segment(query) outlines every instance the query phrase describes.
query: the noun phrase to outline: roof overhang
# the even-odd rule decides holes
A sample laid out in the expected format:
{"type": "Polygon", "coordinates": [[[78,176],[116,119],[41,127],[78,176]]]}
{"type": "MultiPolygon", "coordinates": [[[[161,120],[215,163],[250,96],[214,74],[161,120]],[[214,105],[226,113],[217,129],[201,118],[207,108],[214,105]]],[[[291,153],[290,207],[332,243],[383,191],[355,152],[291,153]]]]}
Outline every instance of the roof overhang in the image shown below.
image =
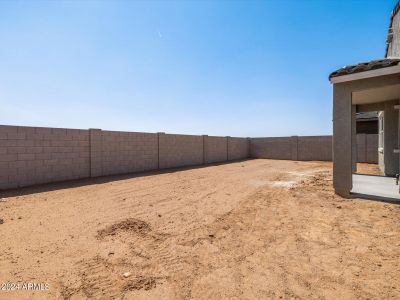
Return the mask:
{"type": "Polygon", "coordinates": [[[400,73],[400,65],[396,65],[394,66],[388,67],[372,70],[361,72],[345,75],[330,78],[330,82],[333,84],[364,79],[381,76],[390,75],[398,73],[400,73]]]}
{"type": "Polygon", "coordinates": [[[384,102],[392,100],[400,99],[400,82],[397,84],[395,84],[378,87],[370,88],[359,90],[352,91],[352,104],[357,105],[364,105],[384,102]]]}

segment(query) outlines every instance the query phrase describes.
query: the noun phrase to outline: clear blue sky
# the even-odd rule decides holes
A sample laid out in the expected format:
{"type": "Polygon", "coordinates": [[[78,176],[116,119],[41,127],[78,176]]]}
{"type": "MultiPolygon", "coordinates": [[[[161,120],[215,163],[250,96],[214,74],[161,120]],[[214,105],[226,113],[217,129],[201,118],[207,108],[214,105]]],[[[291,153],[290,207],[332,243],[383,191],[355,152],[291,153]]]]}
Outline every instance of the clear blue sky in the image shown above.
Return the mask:
{"type": "Polygon", "coordinates": [[[113,130],[242,136],[274,136],[331,134],[332,93],[328,78],[330,72],[347,64],[383,57],[390,13],[397,0],[319,0],[300,1],[269,0],[265,1],[130,2],[126,1],[49,2],[27,1],[0,2],[0,124],[78,128],[99,128],[113,130]]]}

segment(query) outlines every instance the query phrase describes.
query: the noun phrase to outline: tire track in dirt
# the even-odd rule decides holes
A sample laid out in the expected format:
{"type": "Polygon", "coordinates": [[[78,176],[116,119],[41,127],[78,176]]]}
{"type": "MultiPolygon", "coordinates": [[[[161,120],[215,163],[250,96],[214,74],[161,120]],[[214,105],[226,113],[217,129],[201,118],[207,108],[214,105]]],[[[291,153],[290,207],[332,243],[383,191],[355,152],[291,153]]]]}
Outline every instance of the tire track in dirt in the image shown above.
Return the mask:
{"type": "Polygon", "coordinates": [[[118,285],[119,279],[113,271],[113,266],[105,261],[102,257],[97,256],[87,260],[82,260],[76,263],[75,267],[78,271],[79,280],[73,282],[61,283],[62,289],[61,294],[64,299],[69,299],[73,296],[79,295],[93,299],[116,299],[119,294],[119,290],[118,285]]]}
{"type": "MultiPolygon", "coordinates": [[[[144,249],[145,253],[139,252],[141,257],[146,257],[148,266],[144,266],[145,273],[152,274],[153,279],[162,273],[165,278],[172,278],[172,285],[175,286],[175,291],[177,298],[182,299],[190,297],[192,283],[196,277],[203,273],[204,268],[193,255],[193,247],[201,241],[201,237],[192,243],[193,234],[202,231],[217,231],[215,228],[209,229],[214,226],[200,226],[185,233],[184,236],[168,236],[154,232],[149,225],[144,222],[137,219],[129,219],[110,225],[99,231],[97,236],[100,240],[107,239],[110,235],[114,238],[121,239],[130,245],[133,253],[138,253],[136,250],[136,245],[147,245],[144,249]],[[177,243],[177,239],[182,240],[182,238],[189,241],[187,243],[183,242],[177,243]]],[[[107,269],[102,269],[97,264],[91,271],[94,275],[89,278],[83,277],[82,279],[84,286],[83,290],[85,294],[96,297],[101,294],[108,283],[103,281],[103,277],[99,276],[99,273],[106,273],[107,269]],[[94,285],[90,279],[96,280],[96,277],[99,281],[99,286],[94,285]]],[[[216,221],[219,227],[225,227],[220,221],[232,222],[224,216],[216,221]]],[[[209,241],[214,238],[211,234],[207,234],[204,240],[209,241]]],[[[77,267],[86,269],[87,265],[77,267]]],[[[106,295],[111,297],[115,293],[111,293],[106,295]]],[[[138,274],[138,276],[143,278],[144,274],[138,274]]],[[[109,278],[109,275],[104,276],[109,278]]],[[[231,214],[230,211],[227,215],[231,214]]]]}
{"type": "MultiPolygon", "coordinates": [[[[141,289],[148,290],[155,288],[158,281],[165,279],[165,276],[153,276],[148,274],[149,268],[143,264],[143,269],[148,272],[140,272],[141,268],[137,268],[127,259],[123,259],[117,262],[112,262],[107,258],[96,256],[92,258],[79,261],[75,266],[78,271],[79,280],[72,282],[68,282],[61,284],[62,288],[61,294],[65,300],[78,295],[93,299],[119,299],[123,298],[125,293],[141,289]],[[122,274],[124,269],[130,269],[134,270],[133,274],[127,278],[123,278],[122,274]]],[[[161,249],[157,245],[165,240],[168,235],[154,232],[149,224],[137,219],[131,218],[110,225],[98,231],[96,236],[99,241],[106,240],[109,238],[120,239],[129,245],[132,251],[131,254],[142,258],[146,261],[154,261],[154,250],[162,255],[161,249]],[[135,245],[144,245],[146,248],[139,251],[135,251],[135,245]]],[[[168,260],[174,260],[171,255],[168,260]]],[[[174,263],[170,263],[168,266],[172,267],[174,263]]],[[[167,255],[165,254],[166,260],[168,261],[167,255]]],[[[154,274],[157,272],[150,272],[154,274]]]]}

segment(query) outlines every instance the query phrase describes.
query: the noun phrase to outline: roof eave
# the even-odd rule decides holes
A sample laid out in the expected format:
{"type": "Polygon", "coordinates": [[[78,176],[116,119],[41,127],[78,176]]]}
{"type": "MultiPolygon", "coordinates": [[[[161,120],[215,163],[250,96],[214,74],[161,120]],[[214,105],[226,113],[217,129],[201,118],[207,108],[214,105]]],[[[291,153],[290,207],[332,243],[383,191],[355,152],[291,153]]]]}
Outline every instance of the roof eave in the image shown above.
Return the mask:
{"type": "Polygon", "coordinates": [[[400,65],[396,65],[390,67],[382,68],[361,72],[345,75],[337,76],[330,78],[330,82],[333,84],[346,82],[351,81],[376,77],[400,73],[400,65]]]}

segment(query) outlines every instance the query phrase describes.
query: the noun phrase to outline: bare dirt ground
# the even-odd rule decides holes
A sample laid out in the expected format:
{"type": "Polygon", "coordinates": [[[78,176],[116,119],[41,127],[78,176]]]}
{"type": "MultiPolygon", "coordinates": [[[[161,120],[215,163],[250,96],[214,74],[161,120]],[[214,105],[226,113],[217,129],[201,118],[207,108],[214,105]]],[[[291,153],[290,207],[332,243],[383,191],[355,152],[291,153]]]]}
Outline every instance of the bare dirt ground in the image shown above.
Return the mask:
{"type": "Polygon", "coordinates": [[[134,177],[117,177],[80,183],[70,183],[31,188],[1,195],[6,201],[0,202],[0,218],[4,220],[0,227],[0,282],[45,282],[51,286],[48,292],[0,291],[0,299],[225,299],[400,299],[400,205],[357,199],[347,200],[333,194],[331,178],[331,163],[264,160],[251,160],[230,164],[134,177]]]}
{"type": "Polygon", "coordinates": [[[379,168],[379,165],[377,164],[359,163],[357,163],[357,174],[362,174],[375,175],[384,176],[384,175],[379,168]]]}

